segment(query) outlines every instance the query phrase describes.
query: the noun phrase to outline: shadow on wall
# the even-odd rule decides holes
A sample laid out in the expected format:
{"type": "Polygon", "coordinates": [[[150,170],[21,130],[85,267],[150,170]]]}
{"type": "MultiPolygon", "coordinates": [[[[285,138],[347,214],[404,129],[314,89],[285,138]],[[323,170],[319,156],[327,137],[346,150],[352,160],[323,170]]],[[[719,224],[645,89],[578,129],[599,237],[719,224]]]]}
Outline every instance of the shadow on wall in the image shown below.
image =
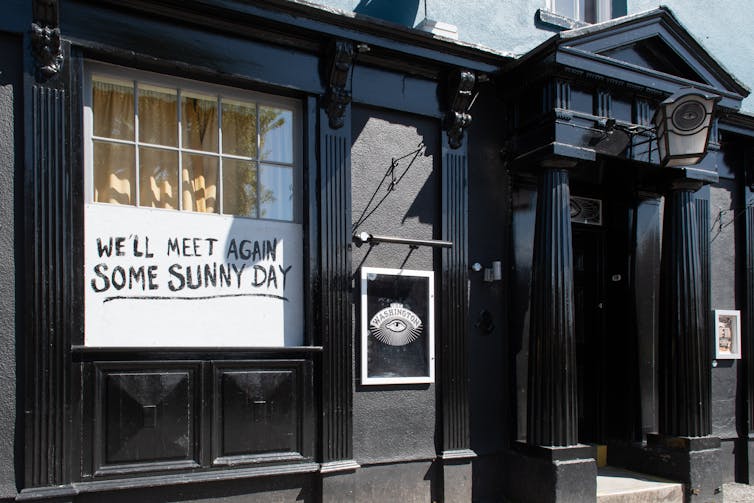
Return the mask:
{"type": "Polygon", "coordinates": [[[420,4],[420,0],[360,0],[359,4],[353,9],[355,13],[362,14],[381,19],[408,27],[413,27],[415,23],[420,4]]]}

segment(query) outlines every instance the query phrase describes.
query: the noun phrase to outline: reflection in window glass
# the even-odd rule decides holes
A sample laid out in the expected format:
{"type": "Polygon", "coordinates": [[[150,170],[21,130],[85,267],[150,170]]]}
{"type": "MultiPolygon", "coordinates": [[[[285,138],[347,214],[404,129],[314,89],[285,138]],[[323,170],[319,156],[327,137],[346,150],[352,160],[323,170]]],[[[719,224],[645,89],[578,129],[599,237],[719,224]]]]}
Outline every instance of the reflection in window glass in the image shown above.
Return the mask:
{"type": "Polygon", "coordinates": [[[140,206],[174,209],[178,207],[178,157],[177,152],[169,150],[141,147],[139,151],[140,206]]]}
{"type": "Polygon", "coordinates": [[[163,83],[156,85],[126,78],[93,75],[91,101],[92,120],[91,141],[93,159],[92,192],[94,202],[122,204],[290,221],[295,220],[294,190],[297,171],[294,152],[294,111],[279,105],[259,104],[253,99],[230,98],[213,92],[211,86],[181,87],[163,83]],[[262,158],[266,162],[259,172],[257,164],[262,158]]]}
{"type": "Polygon", "coordinates": [[[222,120],[223,154],[251,157],[256,157],[257,149],[256,112],[256,106],[252,103],[245,103],[230,101],[224,99],[222,105],[222,120]]]}
{"type": "Polygon", "coordinates": [[[217,152],[219,130],[218,125],[217,102],[216,98],[185,93],[181,97],[182,129],[182,148],[212,152],[217,152]]]}
{"type": "Polygon", "coordinates": [[[574,19],[576,19],[577,15],[574,0],[554,0],[554,10],[560,15],[574,19]]]}
{"type": "Polygon", "coordinates": [[[282,220],[293,220],[293,169],[274,165],[261,164],[259,178],[260,210],[259,216],[262,218],[272,218],[282,220]]]}
{"type": "Polygon", "coordinates": [[[265,160],[286,163],[291,163],[293,160],[292,115],[291,111],[267,107],[260,107],[259,112],[260,144],[260,159],[265,160]]]}
{"type": "Polygon", "coordinates": [[[612,0],[548,0],[548,8],[553,11],[562,16],[589,23],[595,23],[605,21],[612,18],[612,0]]]}
{"type": "Polygon", "coordinates": [[[231,159],[223,159],[223,213],[251,217],[257,217],[257,172],[255,163],[231,159]]]}

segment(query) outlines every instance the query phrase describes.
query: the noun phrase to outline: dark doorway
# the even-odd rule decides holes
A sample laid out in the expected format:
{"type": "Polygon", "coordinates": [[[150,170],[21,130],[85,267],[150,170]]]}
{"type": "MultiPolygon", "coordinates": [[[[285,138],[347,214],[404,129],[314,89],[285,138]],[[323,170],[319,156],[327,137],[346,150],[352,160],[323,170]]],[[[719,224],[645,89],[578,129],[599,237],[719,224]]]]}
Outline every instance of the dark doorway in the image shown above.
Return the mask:
{"type": "Polygon", "coordinates": [[[575,224],[573,230],[574,298],[575,334],[577,362],[579,437],[580,443],[605,443],[606,378],[606,353],[607,337],[605,319],[605,287],[604,280],[605,258],[605,236],[601,227],[594,228],[575,224]]]}

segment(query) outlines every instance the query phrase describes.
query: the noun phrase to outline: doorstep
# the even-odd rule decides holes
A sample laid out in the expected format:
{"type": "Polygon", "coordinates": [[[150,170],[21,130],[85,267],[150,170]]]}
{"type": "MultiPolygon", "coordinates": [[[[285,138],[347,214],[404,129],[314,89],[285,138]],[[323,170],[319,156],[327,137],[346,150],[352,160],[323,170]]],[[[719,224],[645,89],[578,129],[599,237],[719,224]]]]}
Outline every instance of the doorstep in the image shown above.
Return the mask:
{"type": "Polygon", "coordinates": [[[684,499],[682,484],[651,476],[609,466],[598,468],[597,485],[597,503],[683,503],[684,499]]]}

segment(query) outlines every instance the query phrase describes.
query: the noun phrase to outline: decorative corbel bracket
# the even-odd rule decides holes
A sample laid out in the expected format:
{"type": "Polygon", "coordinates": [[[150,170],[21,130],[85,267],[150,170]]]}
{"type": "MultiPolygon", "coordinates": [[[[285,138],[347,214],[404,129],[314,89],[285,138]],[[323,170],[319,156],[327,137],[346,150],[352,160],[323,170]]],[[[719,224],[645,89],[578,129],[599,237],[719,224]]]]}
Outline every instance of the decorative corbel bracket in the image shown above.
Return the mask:
{"type": "Polygon", "coordinates": [[[344,116],[347,108],[351,101],[351,90],[347,88],[349,76],[352,69],[354,58],[354,46],[352,42],[343,40],[335,40],[329,48],[326,63],[326,84],[327,88],[324,100],[325,109],[329,119],[330,128],[339,129],[344,125],[344,116]]]}
{"type": "Polygon", "coordinates": [[[53,77],[61,71],[64,59],[61,41],[58,12],[58,0],[33,0],[33,21],[31,27],[31,35],[32,51],[41,75],[45,78],[53,77]]]}
{"type": "Polygon", "coordinates": [[[473,72],[465,70],[459,70],[451,73],[448,82],[448,109],[444,117],[443,126],[447,133],[449,146],[453,149],[459,148],[463,142],[464,130],[471,124],[472,118],[468,112],[472,102],[473,94],[473,90],[476,82],[476,78],[473,72]]]}

